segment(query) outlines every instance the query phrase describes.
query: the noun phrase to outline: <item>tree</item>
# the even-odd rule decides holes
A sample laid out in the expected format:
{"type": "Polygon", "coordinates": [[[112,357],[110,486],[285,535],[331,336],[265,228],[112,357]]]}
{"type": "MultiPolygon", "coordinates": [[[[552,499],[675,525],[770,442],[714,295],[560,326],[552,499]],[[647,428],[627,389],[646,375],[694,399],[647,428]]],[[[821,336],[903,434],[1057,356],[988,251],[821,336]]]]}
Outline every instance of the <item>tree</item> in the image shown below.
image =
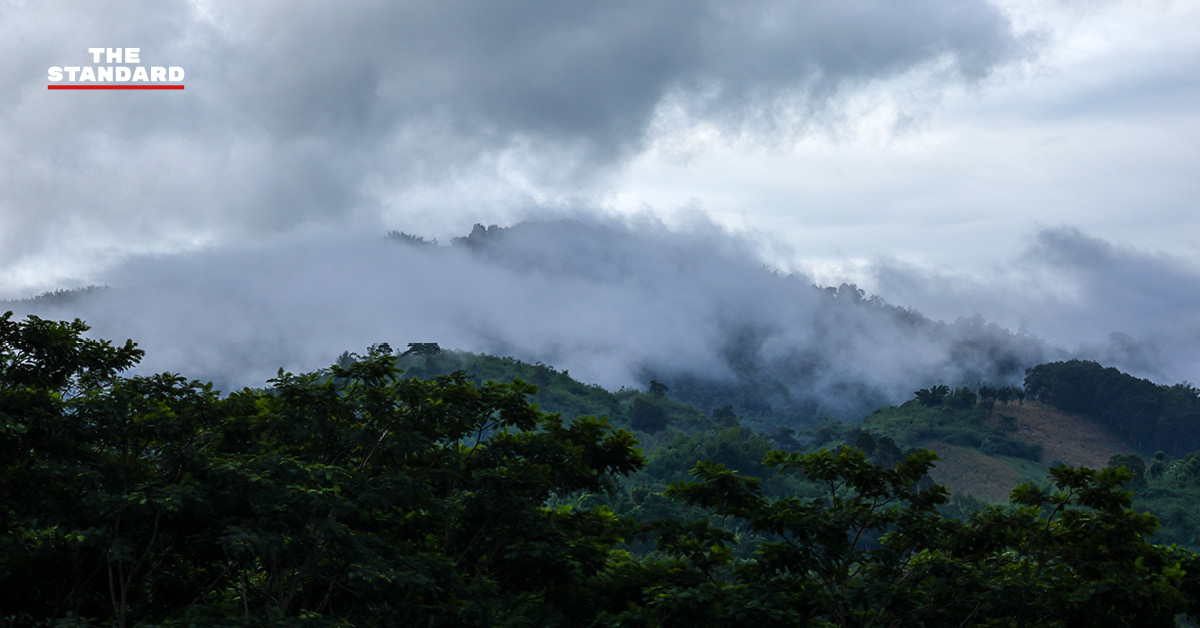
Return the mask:
{"type": "Polygon", "coordinates": [[[421,356],[427,359],[431,358],[442,351],[438,343],[408,343],[408,349],[401,354],[403,356],[413,354],[421,356]]]}
{"type": "Polygon", "coordinates": [[[951,407],[960,409],[964,409],[974,407],[977,401],[977,397],[975,393],[968,388],[964,387],[954,388],[946,399],[945,403],[951,407]]]}
{"type": "Polygon", "coordinates": [[[1127,453],[1125,454],[1116,454],[1110,457],[1107,466],[1111,468],[1125,468],[1131,478],[1129,484],[1132,489],[1139,490],[1146,487],[1146,464],[1143,458],[1139,455],[1135,453],[1127,453]]]}
{"type": "MultiPolygon", "coordinates": [[[[914,454],[893,468],[871,465],[862,450],[843,448],[807,454],[768,452],[765,463],[783,472],[799,472],[823,488],[818,498],[787,497],[770,501],[763,496],[758,478],[746,477],[715,463],[700,462],[694,470],[696,481],[673,484],[670,494],[688,504],[712,509],[718,515],[742,519],[749,530],[767,535],[770,540],[759,545],[757,560],[741,565],[731,565],[729,540],[713,529],[665,527],[660,546],[708,578],[724,578],[706,595],[699,625],[776,626],[813,625],[863,625],[878,620],[881,626],[913,609],[900,590],[914,587],[906,571],[907,559],[921,548],[938,544],[950,524],[936,515],[936,507],[947,499],[944,487],[917,488],[935,457],[930,451],[914,454]]],[[[650,599],[644,610],[652,614],[670,609],[650,599]]]]}
{"type": "MultiPolygon", "coordinates": [[[[993,410],[995,403],[1000,399],[1001,395],[1000,389],[986,385],[981,385],[978,390],[978,400],[980,405],[989,413],[993,410]]],[[[1003,398],[1008,398],[1006,393],[1003,398]]]]}
{"type": "Polygon", "coordinates": [[[694,468],[695,481],[673,484],[670,494],[688,504],[705,508],[767,536],[752,561],[732,560],[733,534],[700,521],[690,525],[666,522],[657,526],[660,549],[675,559],[667,586],[657,579],[621,618],[638,618],[650,625],[687,621],[698,626],[909,626],[1014,625],[1063,626],[1108,625],[1174,626],[1177,614],[1197,615],[1200,584],[1198,556],[1175,548],[1151,545],[1148,538],[1158,524],[1154,517],[1130,510],[1130,493],[1121,487],[1130,477],[1124,469],[1094,470],[1061,466],[1052,470],[1053,490],[1026,484],[1012,491],[1013,507],[984,507],[964,522],[943,518],[936,509],[946,502],[947,491],[922,480],[936,457],[930,451],[915,452],[893,467],[872,466],[860,450],[844,448],[807,454],[770,452],[765,462],[782,472],[799,472],[825,489],[819,497],[766,499],[758,480],[706,461],[694,468]]]}
{"type": "Polygon", "coordinates": [[[0,446],[5,454],[0,479],[0,624],[48,625],[68,616],[85,625],[479,625],[570,625],[584,620],[592,607],[592,582],[604,569],[629,526],[606,509],[550,505],[578,491],[599,492],[643,463],[630,434],[589,416],[569,422],[537,411],[525,400],[532,388],[521,383],[473,385],[462,372],[428,381],[401,378],[394,355],[378,352],[324,372],[296,376],[281,372],[267,391],[244,390],[221,399],[210,386],[169,374],[127,378],[116,375],[141,357],[131,342],[120,348],[81,337],[87,325],[36,320],[19,323],[0,318],[0,446]]]}
{"type": "Polygon", "coordinates": [[[713,409],[711,413],[711,417],[715,425],[722,427],[736,427],[740,426],[739,419],[734,410],[732,405],[726,405],[713,409]]]}
{"type": "Polygon", "coordinates": [[[868,456],[870,456],[874,454],[876,450],[876,442],[869,432],[860,431],[854,441],[854,447],[862,451],[868,456]]]}
{"type": "Polygon", "coordinates": [[[640,431],[654,433],[666,428],[668,420],[666,410],[659,400],[643,395],[639,395],[633,399],[630,411],[630,421],[633,428],[640,431]]]}
{"type": "Polygon", "coordinates": [[[950,393],[949,387],[944,385],[938,385],[926,389],[922,389],[915,392],[916,399],[923,405],[933,407],[942,404],[946,398],[950,393]]]}
{"type": "Polygon", "coordinates": [[[89,328],[83,321],[76,319],[71,322],[54,322],[31,316],[23,323],[12,320],[12,311],[0,316],[0,392],[15,393],[21,390],[56,390],[73,396],[103,386],[120,372],[133,366],[144,354],[131,340],[116,348],[108,341],[88,339],[82,336],[89,328]]]}
{"type": "Polygon", "coordinates": [[[1200,447],[1200,396],[1190,384],[1162,386],[1089,361],[1071,360],[1040,365],[1026,372],[1025,388],[1034,398],[1065,410],[1085,414],[1112,428],[1142,450],[1167,449],[1178,456],[1200,447]]]}

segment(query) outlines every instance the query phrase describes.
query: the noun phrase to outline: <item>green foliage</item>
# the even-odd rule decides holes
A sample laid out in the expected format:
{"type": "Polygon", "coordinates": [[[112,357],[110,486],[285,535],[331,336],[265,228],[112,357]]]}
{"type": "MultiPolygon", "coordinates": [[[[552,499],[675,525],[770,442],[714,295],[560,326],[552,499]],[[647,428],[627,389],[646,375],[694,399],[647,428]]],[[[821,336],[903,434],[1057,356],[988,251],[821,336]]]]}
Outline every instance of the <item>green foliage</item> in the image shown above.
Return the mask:
{"type": "Polygon", "coordinates": [[[145,354],[130,341],[119,347],[113,347],[110,342],[83,338],[82,333],[88,329],[87,325],[78,319],[68,323],[58,323],[31,316],[23,323],[12,321],[12,311],[0,316],[0,391],[10,393],[51,391],[73,396],[104,385],[118,373],[136,363],[145,354]]]}
{"type": "Polygon", "coordinates": [[[1200,449],[1200,390],[1186,383],[1164,386],[1122,373],[1114,368],[1105,368],[1095,362],[1073,360],[1040,365],[1026,372],[1025,388],[1030,396],[1065,410],[1086,415],[1113,429],[1141,450],[1162,449],[1177,455],[1200,449]]]}
{"type": "Polygon", "coordinates": [[[426,379],[459,371],[469,373],[472,380],[478,385],[488,381],[513,382],[518,381],[532,383],[538,390],[530,397],[545,411],[570,416],[591,415],[611,417],[616,423],[628,425],[627,414],[621,397],[598,386],[589,386],[571,378],[569,372],[557,370],[544,364],[529,364],[510,358],[455,351],[443,350],[432,361],[413,354],[402,355],[396,364],[405,371],[405,376],[426,379]]]}
{"type": "Polygon", "coordinates": [[[417,355],[429,359],[443,351],[437,343],[408,343],[408,349],[400,355],[417,355]]]}
{"type": "Polygon", "coordinates": [[[952,389],[944,385],[939,385],[923,389],[914,392],[916,400],[922,405],[929,407],[944,405],[960,409],[970,408],[978,404],[990,412],[997,401],[1006,404],[1013,400],[1023,400],[1024,396],[1018,388],[1009,386],[997,387],[986,385],[980,385],[977,393],[966,387],[960,387],[952,389]]]}
{"type": "Polygon", "coordinates": [[[671,428],[690,432],[709,429],[714,423],[700,410],[667,397],[665,385],[652,386],[648,393],[626,388],[614,393],[594,385],[588,385],[573,379],[568,371],[560,371],[541,363],[529,364],[512,358],[443,350],[432,361],[407,352],[400,356],[398,363],[408,377],[428,378],[460,371],[467,372],[478,385],[488,381],[527,382],[538,387],[531,397],[542,410],[570,416],[587,415],[607,416],[618,426],[633,428],[645,436],[671,428]],[[636,417],[640,425],[632,425],[636,417]]]}
{"type": "MultiPolygon", "coordinates": [[[[567,422],[528,403],[536,388],[522,381],[477,383],[462,372],[422,379],[399,370],[402,361],[455,363],[462,355],[397,356],[380,344],[365,356],[347,355],[327,371],[298,375],[280,372],[268,390],[244,390],[222,398],[210,386],[174,375],[119,376],[142,356],[135,346],[85,339],[83,322],[15,321],[4,315],[0,328],[0,624],[30,626],[674,626],[1174,625],[1175,615],[1200,611],[1200,558],[1184,550],[1150,544],[1158,520],[1133,510],[1125,485],[1138,460],[1120,458],[1107,470],[1055,467],[1050,486],[1023,485],[1012,493],[1013,506],[972,508],[926,477],[937,456],[927,451],[902,452],[890,434],[853,431],[855,447],[804,453],[772,450],[770,441],[719,412],[724,428],[664,431],[642,477],[617,484],[644,464],[633,435],[588,415],[567,422]]],[[[980,408],[912,402],[875,426],[891,433],[949,430],[954,420],[978,427],[980,408]]],[[[1146,470],[1147,489],[1182,496],[1200,485],[1200,454],[1174,461],[1163,454],[1146,470]]],[[[598,398],[627,413],[639,399],[660,404],[671,427],[694,419],[665,396],[629,391],[606,397],[581,384],[570,399],[598,398]]],[[[561,375],[548,369],[528,373],[551,382],[561,375]]]]}
{"type": "Polygon", "coordinates": [[[946,400],[947,405],[953,408],[963,409],[972,408],[976,405],[978,398],[976,394],[968,388],[964,387],[960,387],[954,389],[946,400]]]}
{"type": "MultiPolygon", "coordinates": [[[[986,423],[1002,388],[981,387],[981,391],[987,393],[986,401],[982,393],[978,395],[967,388],[951,389],[945,385],[915,391],[916,399],[897,407],[881,408],[864,420],[862,429],[878,436],[887,436],[907,446],[916,446],[934,441],[978,449],[985,454],[993,456],[1009,456],[1038,462],[1044,453],[1041,446],[1014,438],[1008,435],[1015,427],[1011,418],[1006,422],[1001,418],[995,426],[986,423]]],[[[853,439],[843,439],[843,442],[852,443],[853,439]]]]}
{"type": "Polygon", "coordinates": [[[1146,471],[1146,466],[1145,462],[1141,456],[1135,453],[1128,453],[1124,454],[1117,454],[1110,457],[1107,466],[1111,468],[1124,468],[1130,475],[1130,488],[1136,491],[1140,489],[1145,488],[1147,484],[1145,475],[1146,471]]]}
{"type": "Polygon", "coordinates": [[[772,447],[770,441],[746,428],[731,427],[693,434],[677,433],[666,443],[651,454],[646,467],[639,475],[666,483],[685,478],[696,461],[704,460],[713,461],[744,473],[762,476],[767,470],[762,461],[772,447]]]}
{"type": "Polygon", "coordinates": [[[630,413],[630,421],[633,428],[639,431],[651,433],[659,432],[667,426],[667,411],[659,401],[649,396],[637,396],[632,403],[630,413]]]}
{"type": "Polygon", "coordinates": [[[1135,454],[1113,457],[1108,466],[1126,466],[1135,477],[1132,487],[1136,490],[1134,501],[1136,508],[1154,513],[1160,519],[1161,527],[1155,538],[1165,543],[1175,543],[1193,550],[1200,547],[1200,519],[1197,515],[1196,504],[1200,502],[1200,452],[1194,452],[1179,459],[1174,459],[1159,451],[1145,467],[1145,471],[1139,482],[1136,477],[1137,462],[1141,459],[1135,454]]]}
{"type": "Polygon", "coordinates": [[[939,385],[926,389],[922,389],[915,392],[916,399],[923,405],[928,407],[932,407],[940,405],[944,402],[950,391],[948,386],[943,385],[939,385]]]}
{"type": "Polygon", "coordinates": [[[0,482],[0,608],[8,619],[38,626],[73,616],[80,625],[224,624],[229,625],[566,625],[589,607],[589,581],[607,567],[610,547],[621,541],[628,526],[605,508],[547,507],[552,498],[582,491],[598,492],[642,464],[632,435],[589,416],[568,423],[533,409],[525,399],[532,387],[520,384],[473,384],[461,373],[427,381],[402,378],[391,355],[377,352],[325,373],[277,376],[270,391],[243,390],[222,400],[207,386],[172,375],[117,378],[140,354],[131,343],[119,348],[82,338],[83,323],[13,322],[1,318],[3,369],[0,379],[0,445],[5,453],[0,482]]]}
{"type": "Polygon", "coordinates": [[[1154,517],[1130,511],[1130,493],[1121,488],[1129,476],[1123,470],[1059,467],[1052,470],[1053,489],[1024,485],[1013,491],[1014,508],[987,507],[976,511],[966,523],[945,519],[937,510],[947,499],[945,489],[920,482],[935,458],[931,452],[916,452],[892,468],[871,465],[862,451],[846,448],[809,454],[771,452],[765,462],[784,473],[797,472],[827,488],[819,498],[765,498],[759,482],[716,463],[698,463],[693,481],[676,484],[671,493],[687,503],[711,508],[716,515],[738,518],[771,538],[760,545],[757,559],[738,563],[729,557],[729,538],[710,527],[659,527],[661,549],[676,559],[675,586],[647,588],[636,606],[621,617],[640,617],[646,626],[675,622],[682,609],[664,599],[664,594],[689,593],[686,620],[699,626],[892,625],[917,626],[998,625],[1076,626],[1107,625],[1174,626],[1176,614],[1197,612],[1197,556],[1178,549],[1151,545],[1147,539],[1157,525],[1154,517]]]}
{"type": "Polygon", "coordinates": [[[710,416],[715,426],[720,427],[738,427],[740,423],[739,419],[731,405],[726,405],[721,407],[713,409],[710,416]]]}

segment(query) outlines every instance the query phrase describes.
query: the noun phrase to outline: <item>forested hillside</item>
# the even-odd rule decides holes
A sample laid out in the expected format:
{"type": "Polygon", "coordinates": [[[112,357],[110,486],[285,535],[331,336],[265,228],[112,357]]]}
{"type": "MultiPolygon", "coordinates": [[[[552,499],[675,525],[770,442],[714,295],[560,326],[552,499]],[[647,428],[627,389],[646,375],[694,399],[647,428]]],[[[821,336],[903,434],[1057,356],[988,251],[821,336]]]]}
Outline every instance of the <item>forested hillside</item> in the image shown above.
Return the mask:
{"type": "MultiPolygon", "coordinates": [[[[615,392],[584,384],[546,364],[530,365],[515,359],[432,348],[418,342],[405,349],[397,348],[398,364],[408,376],[431,377],[463,370],[477,383],[522,380],[537,385],[537,392],[528,397],[543,410],[568,416],[593,415],[609,417],[614,425],[633,430],[647,452],[648,466],[624,479],[615,493],[587,498],[592,503],[604,503],[620,512],[640,516],[648,511],[682,518],[694,512],[661,498],[671,482],[687,479],[695,460],[712,460],[754,477],[769,475],[761,459],[771,449],[806,451],[848,445],[864,450],[876,464],[895,464],[909,451],[928,448],[940,456],[928,475],[951,490],[951,503],[942,511],[959,516],[986,503],[1006,503],[1012,490],[1024,482],[1043,482],[1054,466],[1062,464],[1095,468],[1124,465],[1132,472],[1135,508],[1157,515],[1163,523],[1155,538],[1200,551],[1200,515],[1191,504],[1200,502],[1200,463],[1196,456],[1159,453],[1145,449],[1134,419],[1120,429],[1097,411],[1087,412],[1075,396],[1060,404],[1063,391],[1086,387],[1096,390],[1136,390],[1141,396],[1131,398],[1105,393],[1121,407],[1137,407],[1136,399],[1148,399],[1161,410],[1155,423],[1200,427],[1200,422],[1190,419],[1195,389],[1186,384],[1162,386],[1087,362],[1048,363],[1030,370],[1024,386],[983,385],[973,388],[938,385],[916,391],[904,405],[880,407],[860,423],[835,421],[758,431],[748,428],[744,409],[732,405],[710,406],[702,410],[677,400],[678,391],[652,379],[643,390],[625,388],[615,392]]],[[[763,486],[776,498],[806,490],[803,485],[774,478],[763,486]]],[[[1137,417],[1152,415],[1139,408],[1137,417]]],[[[349,352],[341,360],[349,365],[349,352]]]]}
{"type": "MultiPolygon", "coordinates": [[[[1174,625],[1177,615],[1200,613],[1200,556],[1154,543],[1153,515],[1138,514],[1124,486],[1126,469],[1055,466],[1044,484],[1024,484],[1011,493],[1011,504],[949,514],[947,492],[928,478],[937,456],[857,428],[826,427],[827,447],[791,452],[739,425],[728,407],[706,416],[667,400],[665,386],[606,394],[547,368],[474,357],[545,378],[545,393],[520,381],[479,384],[465,374],[420,375],[442,358],[430,343],[412,345],[407,355],[382,344],[313,374],[280,373],[263,388],[219,394],[211,386],[175,375],[123,376],[143,355],[134,345],[85,339],[86,324],[0,317],[0,619],[13,626],[937,626],[994,622],[1002,625],[1174,625]],[[529,404],[542,393],[548,404],[596,400],[656,441],[654,448],[605,418],[548,415],[529,404]],[[639,400],[662,409],[663,423],[637,423],[639,400]],[[848,428],[868,450],[836,445],[848,428]]],[[[1177,479],[1179,465],[1143,475],[1177,479]]],[[[971,413],[962,391],[944,397],[971,413]]]]}
{"type": "Polygon", "coordinates": [[[1147,452],[1161,450],[1176,456],[1200,449],[1200,389],[1186,383],[1169,386],[1130,376],[1114,368],[1105,368],[1096,362],[1073,360],[1040,365],[1030,370],[1025,381],[1026,389],[1036,398],[1066,410],[1085,414],[1120,434],[1140,451],[1147,452]]]}

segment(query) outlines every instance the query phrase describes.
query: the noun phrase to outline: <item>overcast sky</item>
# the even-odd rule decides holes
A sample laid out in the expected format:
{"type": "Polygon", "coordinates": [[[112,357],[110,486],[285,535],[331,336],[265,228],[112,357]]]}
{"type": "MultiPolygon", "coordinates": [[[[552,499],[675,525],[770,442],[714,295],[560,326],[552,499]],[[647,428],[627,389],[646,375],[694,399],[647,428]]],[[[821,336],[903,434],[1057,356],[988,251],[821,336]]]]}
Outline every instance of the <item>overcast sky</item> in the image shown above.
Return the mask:
{"type": "Polygon", "coordinates": [[[720,225],[754,248],[761,263],[826,285],[855,280],[872,292],[946,320],[978,313],[1074,349],[1124,332],[1183,348],[1200,341],[1200,36],[1200,2],[1154,0],[829,0],[742,2],[430,2],[0,0],[0,299],[93,283],[133,282],[162,255],[209,261],[188,273],[205,273],[227,251],[398,229],[446,241],[479,223],[504,225],[551,215],[629,216],[684,233],[698,223],[720,225]],[[91,65],[88,47],[139,47],[141,65],[184,67],[185,91],[97,92],[46,90],[50,66],[91,65]]]}
{"type": "Polygon", "coordinates": [[[123,254],[217,247],[314,225],[395,227],[443,238],[464,233],[475,222],[507,224],[544,208],[657,214],[669,222],[680,212],[706,211],[719,223],[760,235],[769,259],[833,281],[878,258],[941,268],[985,270],[1006,264],[1045,227],[1071,226],[1114,244],[1200,262],[1200,223],[1196,216],[1200,163],[1200,3],[1157,1],[891,0],[778,2],[426,2],[1,0],[0,19],[0,294],[7,296],[96,280],[123,254]],[[187,71],[184,92],[64,92],[45,89],[50,66],[89,65],[92,46],[140,47],[142,65],[178,65],[187,71]]]}

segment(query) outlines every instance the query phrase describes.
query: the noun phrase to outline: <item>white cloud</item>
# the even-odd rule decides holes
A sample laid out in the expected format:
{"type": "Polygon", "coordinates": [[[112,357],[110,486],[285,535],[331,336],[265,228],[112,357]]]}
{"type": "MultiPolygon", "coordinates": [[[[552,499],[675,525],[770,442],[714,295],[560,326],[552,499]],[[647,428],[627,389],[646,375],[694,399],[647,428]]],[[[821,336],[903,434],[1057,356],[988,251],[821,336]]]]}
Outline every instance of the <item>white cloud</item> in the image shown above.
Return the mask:
{"type": "Polygon", "coordinates": [[[1017,247],[1026,234],[1044,225],[1073,224],[1108,239],[1200,261],[1200,223],[1194,199],[1200,198],[1200,180],[1188,174],[1200,170],[1200,126],[1196,122],[1200,98],[1200,9],[1188,4],[1114,2],[1103,4],[1007,3],[1018,27],[1036,29],[1044,44],[1028,63],[1004,67],[970,88],[938,89],[946,85],[917,70],[848,94],[840,125],[811,128],[779,147],[722,135],[700,121],[689,127],[674,116],[671,131],[630,163],[611,200],[612,207],[667,209],[689,203],[700,204],[726,224],[750,223],[794,243],[799,267],[829,258],[886,256],[983,271],[1017,247]]]}

